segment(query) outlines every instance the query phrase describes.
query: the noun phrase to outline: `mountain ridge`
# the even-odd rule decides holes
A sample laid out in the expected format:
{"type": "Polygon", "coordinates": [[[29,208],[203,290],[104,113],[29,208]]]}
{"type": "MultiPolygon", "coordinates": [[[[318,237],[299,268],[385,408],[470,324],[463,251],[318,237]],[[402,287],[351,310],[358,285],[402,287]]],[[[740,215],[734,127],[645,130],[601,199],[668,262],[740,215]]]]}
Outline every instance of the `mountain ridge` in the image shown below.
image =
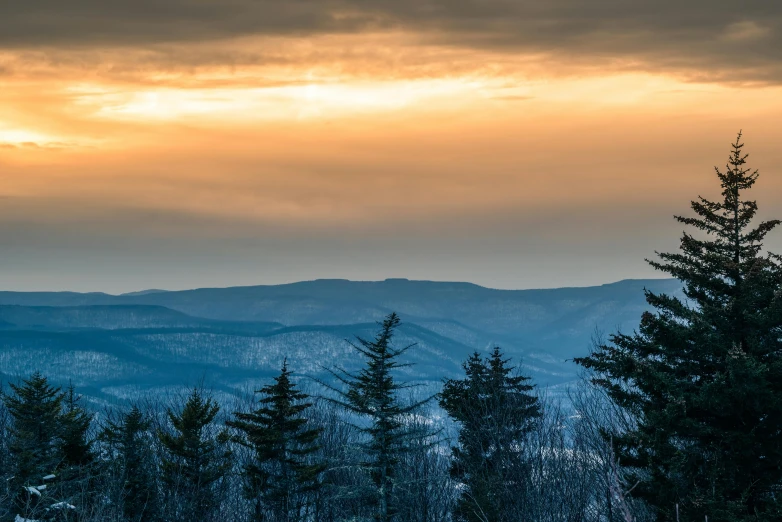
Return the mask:
{"type": "Polygon", "coordinates": [[[461,362],[474,351],[484,352],[498,344],[542,386],[561,387],[578,377],[572,358],[587,353],[595,331],[634,330],[647,307],[642,289],[672,293],[682,292],[678,281],[667,279],[624,280],[598,286],[523,290],[495,290],[472,284],[393,279],[382,281],[315,280],[288,284],[156,292],[119,296],[96,292],[0,292],[0,374],[9,377],[41,370],[57,382],[70,381],[103,397],[127,398],[133,389],[165,390],[190,383],[200,374],[212,385],[226,393],[253,386],[274,373],[287,355],[294,371],[323,379],[325,365],[353,366],[356,360],[347,341],[357,336],[372,336],[377,322],[393,310],[403,318],[397,342],[419,346],[408,353],[415,366],[406,370],[405,378],[425,382],[436,389],[443,378],[459,375],[461,362]]]}
{"type": "Polygon", "coordinates": [[[322,283],[371,284],[396,283],[409,283],[430,285],[455,285],[499,292],[539,292],[577,290],[601,288],[627,284],[645,283],[673,282],[677,280],[670,278],[628,278],[598,285],[511,289],[495,288],[464,281],[449,281],[419,280],[404,278],[387,278],[383,280],[355,280],[336,278],[316,278],[316,279],[265,285],[242,285],[222,287],[213,287],[209,286],[175,290],[149,289],[113,294],[99,291],[81,292],[72,290],[48,291],[0,290],[0,297],[17,295],[63,297],[104,297],[111,298],[142,297],[155,294],[172,294],[192,292],[222,290],[237,290],[283,288],[322,283]]]}

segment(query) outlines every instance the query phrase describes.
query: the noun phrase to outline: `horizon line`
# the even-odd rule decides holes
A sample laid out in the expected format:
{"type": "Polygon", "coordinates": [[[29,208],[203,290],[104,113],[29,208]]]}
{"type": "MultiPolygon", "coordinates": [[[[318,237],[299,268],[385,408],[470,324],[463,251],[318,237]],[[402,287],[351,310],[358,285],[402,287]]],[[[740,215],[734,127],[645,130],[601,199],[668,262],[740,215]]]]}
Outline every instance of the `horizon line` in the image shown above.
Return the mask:
{"type": "Polygon", "coordinates": [[[415,283],[454,284],[469,285],[488,290],[513,292],[520,291],[532,291],[578,289],[596,288],[629,282],[652,281],[672,281],[676,278],[626,278],[601,284],[540,287],[518,288],[499,288],[486,286],[468,281],[413,279],[398,277],[392,277],[380,280],[356,280],[341,278],[321,278],[291,281],[282,283],[223,286],[213,286],[173,289],[166,289],[152,288],[119,293],[113,293],[101,291],[53,290],[0,290],[1,294],[43,294],[47,293],[62,294],[77,294],[86,295],[97,294],[115,297],[131,297],[140,296],[145,294],[189,292],[207,290],[224,290],[278,287],[321,282],[370,283],[406,282],[415,283]]]}

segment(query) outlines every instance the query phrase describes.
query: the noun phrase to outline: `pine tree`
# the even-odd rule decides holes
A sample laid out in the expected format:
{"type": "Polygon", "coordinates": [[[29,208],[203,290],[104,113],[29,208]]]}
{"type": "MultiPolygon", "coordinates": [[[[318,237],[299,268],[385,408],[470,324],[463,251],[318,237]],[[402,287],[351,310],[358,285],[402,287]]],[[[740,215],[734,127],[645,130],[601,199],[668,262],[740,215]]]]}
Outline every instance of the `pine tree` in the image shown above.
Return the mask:
{"type": "Polygon", "coordinates": [[[13,395],[4,395],[3,400],[13,420],[11,435],[10,451],[16,463],[16,481],[22,483],[53,473],[60,465],[63,459],[61,444],[61,416],[64,396],[60,388],[50,385],[47,378],[36,372],[28,379],[23,381],[21,385],[10,384],[13,395]]]}
{"type": "Polygon", "coordinates": [[[92,441],[88,436],[92,423],[92,417],[80,404],[81,398],[76,392],[74,386],[70,383],[63,396],[63,410],[60,421],[61,429],[61,440],[62,462],[58,472],[59,494],[59,505],[64,506],[68,505],[73,506],[77,512],[83,512],[94,499],[96,473],[95,458],[92,441]]]}
{"type": "Polygon", "coordinates": [[[45,485],[43,478],[55,475],[63,462],[62,441],[62,405],[65,397],[60,388],[50,385],[46,378],[36,371],[29,379],[23,380],[20,385],[10,384],[12,394],[3,395],[3,401],[12,419],[9,449],[14,468],[13,479],[9,481],[10,490],[15,493],[15,507],[23,518],[33,518],[33,515],[41,515],[52,502],[50,491],[36,486],[45,485]]]}
{"type": "Polygon", "coordinates": [[[156,464],[153,458],[150,442],[151,436],[151,421],[140,410],[137,406],[133,406],[129,412],[122,414],[119,422],[109,421],[100,436],[112,450],[113,471],[120,476],[121,489],[116,493],[122,505],[123,514],[129,522],[145,522],[157,520],[160,514],[156,464]]]}
{"type": "Polygon", "coordinates": [[[477,352],[473,353],[463,365],[466,378],[446,380],[439,398],[440,405],[460,427],[457,446],[453,448],[452,476],[463,485],[455,513],[457,519],[472,522],[501,522],[526,518],[519,511],[519,502],[523,500],[525,482],[528,478],[524,468],[524,438],[541,414],[538,398],[531,394],[533,388],[528,377],[514,375],[515,368],[510,366],[499,348],[495,347],[489,357],[485,359],[477,352]]]}
{"type": "Polygon", "coordinates": [[[311,428],[306,413],[311,406],[308,395],[298,390],[291,378],[292,373],[289,369],[285,360],[279,375],[274,379],[274,383],[263,387],[256,392],[261,394],[260,407],[251,413],[236,412],[236,419],[227,424],[243,433],[240,442],[253,450],[254,460],[244,469],[247,497],[254,502],[256,521],[269,520],[273,522],[295,522],[306,520],[312,507],[311,498],[320,486],[319,477],[324,468],[321,464],[312,462],[311,455],[319,449],[317,443],[321,428],[311,428]]]}
{"type": "Polygon", "coordinates": [[[177,520],[209,520],[219,506],[219,487],[231,467],[231,451],[227,448],[228,436],[225,431],[215,434],[209,431],[220,407],[209,397],[205,398],[197,388],[192,391],[180,412],[167,410],[168,418],[173,428],[173,433],[160,432],[158,436],[167,453],[162,462],[162,477],[167,499],[169,518],[177,520]]]}
{"type": "Polygon", "coordinates": [[[70,383],[63,397],[63,413],[61,418],[62,430],[62,440],[61,445],[64,466],[81,467],[87,466],[93,461],[95,456],[92,450],[92,441],[88,440],[88,432],[91,426],[92,417],[85,409],[80,406],[81,396],[76,394],[74,386],[70,383]]]}
{"type": "Polygon", "coordinates": [[[742,197],[755,183],[759,173],[746,168],[740,132],[724,172],[715,168],[723,193],[719,202],[700,198],[690,204],[697,217],[675,217],[678,221],[700,231],[699,237],[684,232],[679,252],[659,254],[659,261],[649,261],[652,266],[681,280],[685,298],[646,292],[646,300],[656,311],[643,313],[638,333],[613,335],[608,343],[577,362],[596,373],[593,382],[606,390],[611,399],[637,417],[637,427],[613,439],[620,462],[634,471],[640,485],[632,492],[656,508],[659,520],[675,520],[677,504],[681,520],[739,521],[746,520],[779,520],[782,471],[782,267],[779,256],[762,253],[764,236],[781,222],[769,220],[751,228],[758,206],[742,197]]]}
{"type": "Polygon", "coordinates": [[[408,365],[399,362],[398,358],[415,345],[409,345],[399,349],[393,347],[391,341],[400,323],[400,318],[395,312],[384,319],[374,339],[370,341],[359,337],[358,344],[350,344],[365,360],[365,366],[355,374],[342,369],[332,370],[332,375],[345,386],[346,391],[327,385],[339,398],[333,400],[351,414],[367,421],[367,426],[358,426],[370,439],[364,448],[369,459],[362,464],[370,473],[374,487],[373,494],[369,501],[375,511],[376,520],[387,522],[393,519],[398,510],[394,503],[394,492],[395,472],[400,455],[406,452],[411,438],[425,436],[418,430],[411,430],[404,422],[404,417],[415,413],[430,399],[404,404],[399,396],[401,391],[412,387],[395,381],[393,371],[408,365]]]}

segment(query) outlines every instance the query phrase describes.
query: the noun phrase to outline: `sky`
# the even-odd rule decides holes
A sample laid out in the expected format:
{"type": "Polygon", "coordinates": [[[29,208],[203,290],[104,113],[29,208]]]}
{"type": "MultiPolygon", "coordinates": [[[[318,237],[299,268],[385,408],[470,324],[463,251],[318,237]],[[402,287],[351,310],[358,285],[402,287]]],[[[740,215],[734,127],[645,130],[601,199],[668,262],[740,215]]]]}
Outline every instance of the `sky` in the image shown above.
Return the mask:
{"type": "MultiPolygon", "coordinates": [[[[752,192],[764,218],[782,217],[782,3],[769,1],[671,0],[211,0],[30,0],[0,3],[0,289],[126,292],[148,288],[172,289],[280,283],[321,278],[380,280],[391,277],[472,282],[495,288],[535,288],[596,285],[628,278],[664,277],[643,260],[676,248],[683,228],[672,215],[689,213],[689,200],[720,194],[713,167],[723,167],[739,129],[760,179],[752,192]]],[[[782,251],[782,230],[768,237],[768,249],[782,251]]]]}

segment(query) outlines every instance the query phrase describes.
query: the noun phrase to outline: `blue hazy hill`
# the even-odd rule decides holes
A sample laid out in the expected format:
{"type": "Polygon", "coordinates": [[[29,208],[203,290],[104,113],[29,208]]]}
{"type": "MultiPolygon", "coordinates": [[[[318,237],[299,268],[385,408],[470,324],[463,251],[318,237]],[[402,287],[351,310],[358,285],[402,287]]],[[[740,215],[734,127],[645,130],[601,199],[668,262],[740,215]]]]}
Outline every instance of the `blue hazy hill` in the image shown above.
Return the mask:
{"type": "Polygon", "coordinates": [[[577,368],[568,360],[588,352],[594,332],[632,331],[646,307],[643,289],[667,293],[681,292],[676,280],[628,280],[595,287],[530,290],[495,290],[472,284],[393,279],[379,282],[320,280],[282,285],[143,292],[116,296],[102,293],[43,292],[0,292],[0,377],[7,379],[39,370],[60,381],[71,380],[94,396],[123,397],[138,389],[166,389],[204,379],[208,385],[233,394],[272,374],[286,355],[298,373],[324,378],[323,366],[354,366],[355,358],[346,339],[372,335],[375,322],[395,310],[403,319],[398,342],[419,345],[408,353],[415,365],[407,370],[408,378],[433,383],[458,374],[460,362],[473,350],[485,350],[497,343],[511,356],[522,359],[527,371],[542,385],[557,386],[575,379],[577,368]]]}

